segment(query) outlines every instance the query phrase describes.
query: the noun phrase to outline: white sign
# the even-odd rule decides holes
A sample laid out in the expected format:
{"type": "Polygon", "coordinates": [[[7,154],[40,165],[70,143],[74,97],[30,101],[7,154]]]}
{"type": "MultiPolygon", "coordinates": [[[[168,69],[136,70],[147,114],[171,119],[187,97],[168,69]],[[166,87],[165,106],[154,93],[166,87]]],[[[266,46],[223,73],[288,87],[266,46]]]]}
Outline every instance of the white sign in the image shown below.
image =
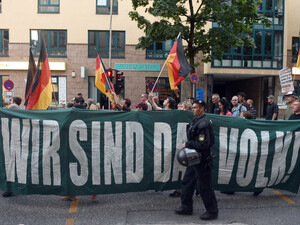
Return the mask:
{"type": "Polygon", "coordinates": [[[279,75],[281,86],[281,90],[284,94],[284,92],[289,92],[294,91],[294,87],[292,78],[291,71],[288,67],[284,68],[279,71],[279,75]]]}
{"type": "Polygon", "coordinates": [[[14,91],[4,91],[4,96],[7,97],[14,97],[14,91]]]}

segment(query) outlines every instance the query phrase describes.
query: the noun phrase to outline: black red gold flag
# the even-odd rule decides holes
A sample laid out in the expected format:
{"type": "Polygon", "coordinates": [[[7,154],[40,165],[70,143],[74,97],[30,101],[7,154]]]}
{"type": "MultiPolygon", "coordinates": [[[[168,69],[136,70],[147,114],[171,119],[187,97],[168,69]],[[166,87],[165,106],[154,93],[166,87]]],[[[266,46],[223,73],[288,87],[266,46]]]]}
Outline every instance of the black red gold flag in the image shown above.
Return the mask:
{"type": "Polygon", "coordinates": [[[187,60],[185,56],[184,51],[182,44],[182,38],[180,34],[179,36],[175,42],[170,52],[166,61],[166,62],[168,69],[169,80],[171,89],[174,90],[178,89],[177,86],[180,82],[184,80],[192,69],[187,60]]]}
{"type": "Polygon", "coordinates": [[[24,105],[27,106],[29,96],[30,96],[31,91],[34,78],[36,71],[36,66],[32,52],[30,47],[29,52],[29,61],[27,77],[26,83],[25,94],[25,98],[24,105]]]}
{"type": "Polygon", "coordinates": [[[102,61],[99,56],[100,55],[97,55],[96,62],[95,82],[95,86],[104,94],[109,98],[112,103],[114,102],[114,99],[110,91],[113,91],[114,93],[114,87],[107,74],[106,73],[105,67],[102,61]]]}
{"type": "Polygon", "coordinates": [[[32,85],[26,109],[43,110],[47,109],[50,105],[52,101],[52,90],[51,77],[46,48],[43,37],[41,43],[41,48],[39,58],[38,65],[32,85]]]}

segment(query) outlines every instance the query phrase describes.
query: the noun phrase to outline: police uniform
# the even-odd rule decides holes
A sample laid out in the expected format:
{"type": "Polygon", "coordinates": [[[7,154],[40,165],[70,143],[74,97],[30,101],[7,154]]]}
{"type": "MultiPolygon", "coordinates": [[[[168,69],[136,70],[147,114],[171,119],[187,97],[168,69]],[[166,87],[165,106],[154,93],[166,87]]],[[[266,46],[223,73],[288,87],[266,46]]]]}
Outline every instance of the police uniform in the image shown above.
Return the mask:
{"type": "MultiPolygon", "coordinates": [[[[200,164],[193,165],[187,167],[182,183],[181,207],[175,211],[177,214],[184,215],[191,215],[193,210],[193,196],[196,187],[198,189],[203,202],[207,211],[207,212],[200,216],[201,219],[215,219],[218,214],[218,209],[217,202],[214,191],[213,187],[212,178],[212,167],[213,161],[212,156],[211,149],[214,143],[214,134],[212,124],[208,117],[204,113],[200,118],[196,117],[193,120],[187,127],[187,136],[188,140],[185,146],[187,148],[194,149],[200,153],[201,153],[202,157],[200,164]]],[[[206,104],[204,101],[204,106],[206,109],[206,104]]]]}

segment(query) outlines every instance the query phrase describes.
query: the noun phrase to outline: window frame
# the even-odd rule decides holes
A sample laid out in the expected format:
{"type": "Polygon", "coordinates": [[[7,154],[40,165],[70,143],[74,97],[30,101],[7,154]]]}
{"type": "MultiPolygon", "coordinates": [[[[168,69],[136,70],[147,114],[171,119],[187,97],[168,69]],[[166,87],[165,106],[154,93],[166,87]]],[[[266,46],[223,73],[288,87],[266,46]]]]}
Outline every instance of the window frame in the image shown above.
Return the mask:
{"type": "MultiPolygon", "coordinates": [[[[104,0],[102,1],[106,1],[106,5],[98,5],[98,0],[96,0],[96,14],[110,14],[110,0],[104,0]],[[101,9],[103,9],[107,9],[107,11],[100,12],[103,10],[101,9]]],[[[112,14],[116,15],[117,13],[118,15],[118,0],[113,0],[113,7],[112,14]]]]}
{"type": "Polygon", "coordinates": [[[51,0],[46,0],[49,2],[46,4],[41,3],[42,0],[38,0],[38,13],[60,13],[60,0],[56,0],[58,1],[58,4],[55,4],[51,3],[51,0]],[[45,11],[40,9],[40,7],[58,7],[58,10],[56,11],[45,11]]]}
{"type": "MultiPolygon", "coordinates": [[[[88,33],[88,58],[96,58],[98,54],[99,54],[101,58],[109,58],[109,31],[101,30],[89,30],[88,33]],[[104,33],[105,35],[105,48],[100,48],[99,45],[99,35],[100,33],[104,33]],[[95,41],[95,49],[92,49],[90,46],[90,37],[92,33],[94,33],[96,34],[95,41]],[[92,54],[90,53],[95,53],[96,51],[96,54],[92,54]]],[[[114,40],[112,40],[112,43],[115,43],[115,46],[118,46],[118,35],[115,34],[123,33],[124,35],[124,41],[123,39],[124,46],[121,48],[116,47],[111,49],[111,58],[125,58],[126,38],[126,32],[124,31],[112,31],[112,35],[114,38],[114,40]],[[120,56],[117,54],[114,55],[114,53],[120,53],[124,56],[120,56]]]]}
{"type": "MultiPolygon", "coordinates": [[[[159,50],[156,49],[156,45],[159,43],[155,41],[154,41],[151,46],[153,46],[153,50],[151,50],[149,49],[150,45],[147,49],[146,47],[145,58],[148,59],[167,59],[168,56],[171,49],[169,50],[166,50],[166,41],[158,42],[160,43],[162,43],[162,50],[159,49],[159,50]],[[150,54],[153,54],[153,57],[150,56],[150,54]],[[159,55],[162,55],[160,58],[159,55]]],[[[171,42],[171,48],[174,44],[174,40],[170,40],[171,42]]],[[[167,41],[169,41],[168,39],[167,41]]]]}
{"type": "Polygon", "coordinates": [[[33,53],[33,56],[37,57],[39,54],[39,53],[41,46],[41,40],[42,32],[46,32],[47,34],[46,42],[46,46],[48,57],[67,57],[67,30],[39,30],[31,29],[30,32],[30,46],[33,53]],[[57,32],[56,40],[57,42],[58,47],[54,48],[51,48],[51,32],[57,32]],[[38,40],[37,47],[33,47],[32,44],[33,46],[32,42],[35,40],[32,40],[32,31],[37,31],[38,33],[38,40]],[[60,45],[60,32],[65,32],[65,48],[63,47],[59,47],[60,45]],[[52,51],[65,51],[65,54],[57,55],[59,54],[52,54],[52,51]]]}
{"type": "Polygon", "coordinates": [[[9,56],[9,30],[7,29],[0,29],[0,53],[0,57],[5,57],[9,56]],[[3,32],[7,32],[7,37],[8,37],[7,41],[8,47],[6,48],[5,49],[4,44],[5,38],[4,40],[5,33],[3,32]],[[5,52],[6,50],[6,54],[4,53],[3,55],[1,52],[3,51],[5,52]]]}

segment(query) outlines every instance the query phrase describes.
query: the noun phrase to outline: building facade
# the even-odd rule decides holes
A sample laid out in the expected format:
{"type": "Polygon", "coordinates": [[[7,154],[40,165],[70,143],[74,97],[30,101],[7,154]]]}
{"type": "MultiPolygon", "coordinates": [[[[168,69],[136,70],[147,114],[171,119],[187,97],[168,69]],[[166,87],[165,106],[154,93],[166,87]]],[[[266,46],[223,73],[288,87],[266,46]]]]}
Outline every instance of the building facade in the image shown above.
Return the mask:
{"type": "MultiPolygon", "coordinates": [[[[114,0],[112,10],[112,39],[111,60],[109,60],[110,0],[90,0],[83,2],[68,0],[31,0],[25,1],[9,0],[0,0],[0,78],[2,98],[0,104],[4,105],[8,103],[11,94],[24,98],[26,80],[30,46],[37,62],[42,37],[46,41],[53,86],[53,104],[67,103],[80,92],[85,99],[92,98],[100,103],[101,97],[99,92],[95,87],[95,74],[96,54],[100,55],[106,67],[116,69],[124,73],[124,88],[119,96],[130,98],[133,104],[139,102],[141,94],[149,91],[148,85],[157,78],[173,43],[172,41],[166,41],[162,43],[155,43],[146,50],[136,50],[135,46],[143,33],[137,27],[136,22],[130,20],[128,14],[132,9],[130,0],[121,1],[114,0]],[[4,86],[5,80],[10,80],[14,83],[14,87],[9,93],[4,86]]],[[[231,48],[225,52],[221,61],[214,59],[211,63],[205,64],[201,63],[201,53],[196,60],[200,65],[195,69],[200,81],[193,87],[188,77],[181,85],[181,99],[187,98],[193,92],[197,98],[209,100],[212,93],[218,93],[223,97],[229,98],[242,90],[254,101],[254,105],[262,118],[265,114],[266,104],[266,96],[273,93],[279,102],[283,100],[278,75],[279,70],[285,67],[294,67],[298,51],[300,25],[296,23],[300,18],[296,11],[300,6],[300,0],[264,0],[258,8],[259,12],[268,17],[272,24],[270,28],[259,25],[254,26],[253,35],[257,48],[231,48]]],[[[161,100],[172,93],[169,87],[167,69],[163,68],[158,88],[155,92],[161,100]]],[[[299,85],[299,78],[295,75],[295,88],[299,85]]]]}

